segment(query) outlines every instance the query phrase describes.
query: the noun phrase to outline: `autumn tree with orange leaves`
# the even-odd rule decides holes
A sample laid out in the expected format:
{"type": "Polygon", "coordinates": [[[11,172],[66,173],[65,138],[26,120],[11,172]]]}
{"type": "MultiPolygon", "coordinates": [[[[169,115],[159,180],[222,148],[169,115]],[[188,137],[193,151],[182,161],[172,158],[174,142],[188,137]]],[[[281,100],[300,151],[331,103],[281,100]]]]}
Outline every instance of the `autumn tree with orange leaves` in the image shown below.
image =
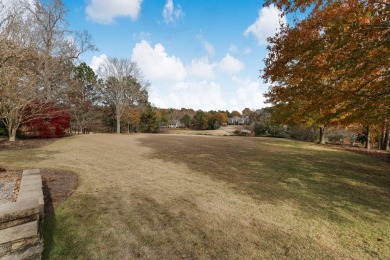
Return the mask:
{"type": "Polygon", "coordinates": [[[139,108],[135,107],[131,107],[124,113],[123,118],[127,125],[127,132],[130,133],[131,133],[133,129],[135,132],[139,132],[139,128],[141,121],[141,112],[139,108]]]}
{"type": "MultiPolygon", "coordinates": [[[[382,149],[388,149],[389,138],[390,100],[390,3],[386,1],[375,1],[371,0],[361,1],[354,0],[344,1],[326,0],[320,1],[310,0],[298,1],[276,0],[267,0],[266,5],[274,4],[284,11],[284,15],[293,15],[299,12],[310,11],[307,17],[301,21],[296,21],[293,26],[283,25],[279,33],[269,39],[269,54],[265,61],[265,67],[263,75],[264,80],[272,85],[266,96],[271,103],[281,105],[293,112],[288,120],[309,122],[322,128],[322,133],[326,126],[333,124],[339,124],[348,125],[354,123],[359,123],[365,126],[369,132],[370,126],[383,125],[385,131],[382,140],[382,149]]],[[[325,140],[322,134],[321,143],[325,140]]]]}
{"type": "Polygon", "coordinates": [[[223,125],[227,124],[228,118],[227,114],[224,112],[217,112],[214,116],[216,119],[219,125],[223,125]]]}

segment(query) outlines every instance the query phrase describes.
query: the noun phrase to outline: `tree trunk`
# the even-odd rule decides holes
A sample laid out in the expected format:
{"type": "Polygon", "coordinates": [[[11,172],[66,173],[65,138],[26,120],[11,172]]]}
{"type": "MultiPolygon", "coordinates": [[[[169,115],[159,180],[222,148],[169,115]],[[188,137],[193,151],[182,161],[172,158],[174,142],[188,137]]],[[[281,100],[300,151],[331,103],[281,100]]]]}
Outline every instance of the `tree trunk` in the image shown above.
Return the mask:
{"type": "Polygon", "coordinates": [[[319,143],[321,144],[325,144],[325,127],[320,127],[320,138],[319,143]]]}
{"type": "Polygon", "coordinates": [[[350,145],[352,148],[355,144],[356,139],[355,136],[350,136],[350,145]]]}
{"type": "Polygon", "coordinates": [[[384,136],[383,144],[382,145],[382,150],[389,151],[390,137],[390,127],[388,126],[386,126],[386,130],[384,136]]]}
{"type": "Polygon", "coordinates": [[[379,143],[378,145],[378,149],[379,149],[383,150],[384,148],[385,140],[386,130],[386,126],[384,122],[381,133],[381,136],[378,143],[379,143]]]}
{"type": "Polygon", "coordinates": [[[10,126],[8,127],[9,141],[11,142],[15,142],[16,140],[16,136],[17,128],[12,126],[10,126]]]}
{"type": "Polygon", "coordinates": [[[120,120],[121,116],[117,114],[116,117],[116,131],[119,135],[120,133],[120,120]]]}
{"type": "Polygon", "coordinates": [[[371,136],[370,130],[370,126],[367,126],[366,129],[366,139],[367,139],[365,144],[365,148],[368,149],[370,149],[370,134],[371,136]]]}
{"type": "MultiPolygon", "coordinates": [[[[47,101],[51,101],[52,99],[52,92],[50,78],[50,67],[49,60],[50,54],[46,53],[45,52],[45,56],[44,71],[44,75],[43,79],[46,93],[46,97],[47,101]]],[[[48,52],[47,50],[46,52],[48,52]]]]}

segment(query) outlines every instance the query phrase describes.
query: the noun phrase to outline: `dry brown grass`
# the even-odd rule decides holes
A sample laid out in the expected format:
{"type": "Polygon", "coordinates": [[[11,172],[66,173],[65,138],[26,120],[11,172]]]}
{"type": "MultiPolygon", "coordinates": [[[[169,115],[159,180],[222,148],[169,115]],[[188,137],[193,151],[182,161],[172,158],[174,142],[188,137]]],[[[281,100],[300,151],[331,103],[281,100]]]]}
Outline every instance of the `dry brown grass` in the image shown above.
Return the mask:
{"type": "Polygon", "coordinates": [[[349,259],[390,258],[389,242],[390,238],[390,180],[388,164],[353,153],[331,150],[323,147],[280,139],[166,135],[86,135],[63,139],[42,148],[30,150],[0,151],[0,159],[9,167],[59,168],[79,173],[80,187],[45,223],[45,258],[116,259],[142,258],[153,259],[289,259],[293,258],[306,259],[342,258],[349,259]]]}
{"type": "Polygon", "coordinates": [[[163,130],[164,134],[169,134],[188,135],[198,135],[219,136],[231,136],[236,135],[234,131],[240,131],[244,129],[248,130],[250,127],[242,125],[226,125],[228,126],[223,126],[216,130],[201,130],[181,129],[175,129],[167,128],[163,130]]]}

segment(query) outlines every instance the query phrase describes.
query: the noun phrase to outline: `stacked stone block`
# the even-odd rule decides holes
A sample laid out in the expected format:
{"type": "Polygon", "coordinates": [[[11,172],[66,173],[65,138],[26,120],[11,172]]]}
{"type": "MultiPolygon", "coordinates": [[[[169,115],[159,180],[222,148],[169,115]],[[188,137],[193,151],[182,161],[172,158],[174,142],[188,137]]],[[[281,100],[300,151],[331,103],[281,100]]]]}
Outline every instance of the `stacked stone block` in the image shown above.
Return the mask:
{"type": "Polygon", "coordinates": [[[40,259],[43,248],[43,242],[41,236],[41,224],[43,220],[44,204],[42,186],[42,181],[40,173],[36,168],[31,170],[24,170],[22,176],[18,197],[16,202],[4,204],[0,205],[0,259],[40,259]]]}

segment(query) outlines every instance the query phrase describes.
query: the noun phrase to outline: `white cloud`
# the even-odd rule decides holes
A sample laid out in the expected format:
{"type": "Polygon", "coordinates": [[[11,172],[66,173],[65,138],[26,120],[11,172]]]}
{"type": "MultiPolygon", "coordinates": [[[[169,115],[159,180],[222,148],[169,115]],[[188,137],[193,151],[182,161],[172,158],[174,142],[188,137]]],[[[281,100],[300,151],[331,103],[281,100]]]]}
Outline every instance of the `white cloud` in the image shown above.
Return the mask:
{"type": "Polygon", "coordinates": [[[167,103],[164,99],[164,95],[161,95],[161,93],[159,93],[157,89],[155,89],[153,85],[150,88],[148,95],[149,95],[149,101],[155,106],[161,108],[170,108],[173,106],[170,106],[170,102],[167,103]]]}
{"type": "Polygon", "coordinates": [[[184,80],[186,77],[186,71],[184,66],[180,59],[174,56],[169,56],[166,52],[164,46],[160,43],[155,45],[154,48],[147,43],[147,42],[143,40],[134,47],[132,53],[132,60],[138,64],[142,71],[145,75],[146,79],[152,81],[163,81],[172,82],[184,80]]]}
{"type": "Polygon", "coordinates": [[[175,9],[174,5],[173,0],[167,0],[163,10],[162,14],[166,23],[173,23],[177,20],[184,17],[184,13],[180,5],[177,5],[175,9]]]}
{"type": "Polygon", "coordinates": [[[210,63],[207,57],[200,57],[202,58],[192,60],[191,64],[189,65],[187,69],[189,75],[198,77],[203,79],[207,79],[210,80],[215,78],[215,75],[214,70],[216,66],[216,64],[214,63],[210,63]]]}
{"type": "Polygon", "coordinates": [[[201,109],[205,111],[214,110],[235,110],[240,111],[247,107],[251,109],[256,109],[264,107],[264,101],[263,92],[266,91],[266,86],[262,85],[260,81],[235,77],[231,78],[233,89],[224,89],[218,81],[211,80],[187,80],[178,82],[172,85],[161,85],[158,87],[152,85],[152,89],[150,93],[150,101],[158,107],[167,108],[193,108],[194,110],[201,109]]]}
{"type": "Polygon", "coordinates": [[[221,87],[217,82],[211,81],[201,80],[203,81],[185,81],[177,83],[171,88],[170,93],[168,97],[169,103],[169,107],[181,108],[182,107],[197,109],[208,110],[215,110],[227,107],[223,99],[221,92],[221,87]]]}
{"type": "Polygon", "coordinates": [[[217,71],[221,73],[232,75],[236,74],[243,70],[245,66],[245,64],[228,53],[221,61],[217,62],[210,62],[208,57],[206,56],[197,59],[193,59],[190,64],[187,68],[188,75],[197,77],[201,79],[212,80],[216,78],[216,73],[217,71]]]}
{"type": "Polygon", "coordinates": [[[253,35],[258,41],[259,45],[267,45],[267,38],[273,36],[280,28],[280,23],[285,24],[287,23],[284,15],[280,20],[281,11],[273,5],[268,7],[264,7],[259,10],[259,15],[256,21],[245,30],[244,35],[246,36],[253,35]]]}
{"type": "Polygon", "coordinates": [[[108,57],[104,54],[103,54],[99,56],[93,56],[93,57],[91,61],[89,66],[93,69],[96,74],[98,71],[99,66],[104,62],[108,60],[108,57]]]}
{"type": "Polygon", "coordinates": [[[86,12],[88,16],[91,20],[99,23],[108,24],[112,23],[116,17],[129,17],[133,20],[136,20],[140,12],[142,0],[91,0],[89,4],[86,8],[86,12]]]}
{"type": "Polygon", "coordinates": [[[244,63],[230,55],[231,54],[227,54],[220,62],[218,66],[219,70],[224,73],[231,74],[235,74],[243,70],[245,66],[244,63]]]}
{"type": "Polygon", "coordinates": [[[242,109],[247,107],[252,109],[259,108],[263,107],[264,105],[265,98],[263,97],[262,88],[266,88],[263,86],[261,86],[259,81],[252,81],[249,79],[242,79],[235,77],[231,80],[236,83],[238,87],[236,91],[236,95],[230,102],[231,107],[237,109],[242,109]]]}

